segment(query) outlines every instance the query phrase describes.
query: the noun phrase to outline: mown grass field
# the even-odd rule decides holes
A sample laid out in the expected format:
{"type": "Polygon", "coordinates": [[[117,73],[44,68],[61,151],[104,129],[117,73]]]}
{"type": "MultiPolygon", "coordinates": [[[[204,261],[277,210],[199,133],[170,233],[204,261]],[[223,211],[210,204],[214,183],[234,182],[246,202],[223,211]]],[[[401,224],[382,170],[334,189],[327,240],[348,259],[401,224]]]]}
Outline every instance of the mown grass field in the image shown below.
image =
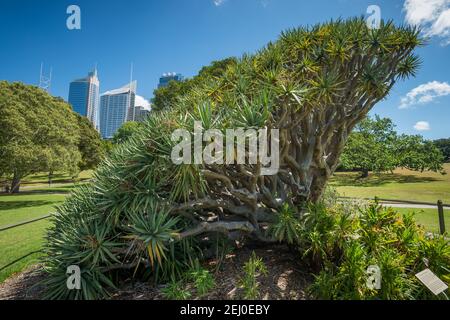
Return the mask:
{"type": "Polygon", "coordinates": [[[338,172],[332,179],[330,184],[337,189],[340,195],[349,197],[360,198],[372,198],[376,197],[395,200],[404,200],[435,203],[440,200],[447,204],[450,204],[450,164],[445,164],[444,169],[448,174],[444,175],[432,172],[425,172],[421,173],[403,169],[396,170],[392,173],[375,174],[371,173],[369,177],[365,179],[358,179],[359,173],[349,172],[338,172]]]}
{"type": "MultiPolygon", "coordinates": [[[[63,202],[69,191],[74,188],[76,184],[67,177],[63,175],[56,175],[54,182],[51,187],[47,186],[47,175],[36,175],[28,178],[24,182],[22,186],[22,193],[15,195],[8,195],[0,194],[0,227],[3,227],[38,218],[54,212],[55,207],[63,202]]],[[[48,219],[0,232],[0,268],[15,260],[31,252],[41,250],[46,230],[51,225],[48,219]]],[[[16,264],[0,272],[0,282],[4,281],[10,275],[20,271],[39,260],[40,254],[36,253],[22,260],[16,264]]],[[[83,172],[77,180],[77,183],[82,182],[90,177],[90,172],[83,172]]]]}
{"type": "MultiPolygon", "coordinates": [[[[435,233],[439,233],[439,226],[438,213],[436,209],[419,209],[399,208],[395,208],[395,210],[401,213],[414,213],[415,218],[416,222],[424,227],[427,231],[435,233]]],[[[450,210],[444,211],[446,231],[449,232],[450,230],[450,210]]]]}

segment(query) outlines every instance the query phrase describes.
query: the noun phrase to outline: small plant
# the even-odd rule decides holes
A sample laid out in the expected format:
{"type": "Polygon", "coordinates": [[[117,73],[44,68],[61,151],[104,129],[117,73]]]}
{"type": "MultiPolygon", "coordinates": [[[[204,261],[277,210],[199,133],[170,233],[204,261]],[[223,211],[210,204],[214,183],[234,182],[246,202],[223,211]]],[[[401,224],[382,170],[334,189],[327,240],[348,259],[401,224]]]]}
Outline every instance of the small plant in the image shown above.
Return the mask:
{"type": "Polygon", "coordinates": [[[285,242],[291,245],[298,241],[299,233],[299,219],[295,216],[295,212],[286,202],[282,207],[278,215],[275,223],[270,226],[269,232],[271,236],[280,242],[285,242]]]}
{"type": "Polygon", "coordinates": [[[244,268],[244,275],[241,279],[239,283],[242,288],[244,292],[244,299],[250,300],[254,300],[259,298],[259,284],[257,280],[258,276],[262,274],[266,277],[268,272],[266,267],[261,258],[258,258],[254,251],[251,257],[248,262],[245,263],[244,268]]]}
{"type": "Polygon", "coordinates": [[[193,282],[199,297],[202,297],[207,294],[210,290],[214,288],[215,284],[215,281],[213,277],[209,271],[200,267],[196,268],[190,272],[189,276],[190,278],[193,282]]]}
{"type": "Polygon", "coordinates": [[[190,298],[191,297],[191,293],[187,290],[182,287],[184,283],[180,282],[172,281],[169,285],[161,290],[164,297],[165,298],[169,300],[186,300],[190,298]]]}

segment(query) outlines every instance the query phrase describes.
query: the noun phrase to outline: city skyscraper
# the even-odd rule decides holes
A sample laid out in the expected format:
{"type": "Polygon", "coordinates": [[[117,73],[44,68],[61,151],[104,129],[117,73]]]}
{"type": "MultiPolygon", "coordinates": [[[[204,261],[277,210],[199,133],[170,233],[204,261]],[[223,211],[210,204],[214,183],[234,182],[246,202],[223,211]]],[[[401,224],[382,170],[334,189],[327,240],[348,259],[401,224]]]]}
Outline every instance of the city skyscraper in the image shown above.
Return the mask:
{"type": "Polygon", "coordinates": [[[134,113],[132,121],[140,122],[144,122],[150,114],[150,110],[148,110],[141,106],[135,106],[134,109],[134,113]]]}
{"type": "Polygon", "coordinates": [[[134,112],[136,93],[137,81],[132,81],[132,82],[121,88],[105,92],[105,93],[101,95],[100,104],[100,131],[103,138],[107,139],[111,139],[119,128],[121,127],[123,123],[130,120],[130,118],[134,112]]]}
{"type": "Polygon", "coordinates": [[[166,87],[169,83],[171,81],[181,81],[185,78],[179,73],[165,73],[167,74],[163,74],[159,82],[158,88],[166,87]]]}
{"type": "Polygon", "coordinates": [[[73,108],[73,110],[83,116],[86,116],[93,125],[98,131],[99,127],[99,91],[100,83],[97,74],[96,68],[94,71],[89,73],[87,77],[81,79],[75,80],[70,83],[69,95],[68,99],[73,108]]]}

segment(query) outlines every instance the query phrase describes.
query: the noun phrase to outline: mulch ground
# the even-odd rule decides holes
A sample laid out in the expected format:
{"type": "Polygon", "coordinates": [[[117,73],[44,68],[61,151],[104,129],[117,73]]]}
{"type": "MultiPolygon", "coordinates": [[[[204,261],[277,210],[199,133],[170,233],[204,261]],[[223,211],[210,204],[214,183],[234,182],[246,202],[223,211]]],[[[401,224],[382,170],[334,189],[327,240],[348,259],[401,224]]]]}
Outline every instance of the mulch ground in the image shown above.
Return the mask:
{"type": "MultiPolygon", "coordinates": [[[[311,299],[306,290],[312,281],[311,276],[302,270],[302,266],[298,264],[298,256],[289,251],[285,246],[278,245],[267,248],[242,248],[227,256],[214,276],[216,284],[214,289],[201,299],[210,300],[230,300],[242,298],[242,290],[238,284],[243,274],[243,266],[250,258],[253,251],[262,259],[268,270],[267,276],[258,276],[260,298],[272,300],[304,300],[311,299]]],[[[0,285],[0,300],[39,300],[44,287],[38,284],[45,276],[41,266],[37,265],[8,279],[0,285]]],[[[129,282],[121,285],[119,290],[113,294],[112,300],[164,300],[161,290],[164,286],[156,287],[152,284],[139,282],[129,282]]],[[[208,263],[213,267],[216,261],[212,260],[208,263]]],[[[195,298],[194,290],[192,297],[195,298]]]]}

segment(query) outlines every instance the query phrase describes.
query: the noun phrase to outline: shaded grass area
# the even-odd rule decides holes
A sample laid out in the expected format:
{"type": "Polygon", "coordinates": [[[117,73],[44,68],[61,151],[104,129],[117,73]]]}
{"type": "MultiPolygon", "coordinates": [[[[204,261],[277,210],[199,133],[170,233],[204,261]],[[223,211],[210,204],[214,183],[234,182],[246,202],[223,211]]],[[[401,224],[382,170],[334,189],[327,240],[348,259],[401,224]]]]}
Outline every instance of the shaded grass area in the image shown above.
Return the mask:
{"type": "MultiPolygon", "coordinates": [[[[0,227],[5,227],[3,226],[14,224],[33,219],[43,216],[52,212],[55,206],[63,202],[66,196],[63,194],[41,193],[26,193],[17,195],[0,196],[0,227]]],[[[0,245],[2,245],[1,241],[0,245]]]]}
{"type": "Polygon", "coordinates": [[[372,198],[376,197],[395,200],[401,200],[418,201],[434,203],[441,199],[445,203],[450,203],[450,164],[445,164],[444,168],[448,174],[444,175],[432,172],[416,172],[404,169],[400,169],[396,170],[392,173],[372,174],[367,178],[363,179],[359,179],[360,173],[352,172],[339,172],[335,174],[330,183],[342,196],[358,198],[372,198]]]}

